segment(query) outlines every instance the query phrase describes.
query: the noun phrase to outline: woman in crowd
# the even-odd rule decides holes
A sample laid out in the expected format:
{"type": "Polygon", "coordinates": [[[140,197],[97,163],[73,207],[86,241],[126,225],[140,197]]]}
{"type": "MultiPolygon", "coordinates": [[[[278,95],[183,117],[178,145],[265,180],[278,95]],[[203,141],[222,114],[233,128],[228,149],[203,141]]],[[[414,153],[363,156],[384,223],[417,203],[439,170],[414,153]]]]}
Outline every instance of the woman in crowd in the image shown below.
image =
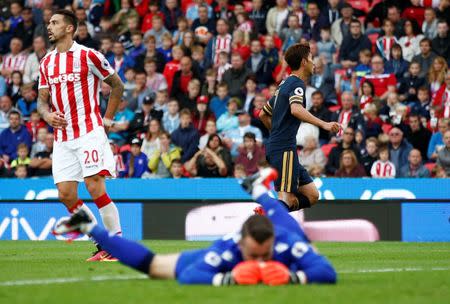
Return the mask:
{"type": "Polygon", "coordinates": [[[340,160],[340,166],[338,170],[336,171],[335,176],[338,177],[362,177],[366,176],[365,170],[362,166],[358,161],[355,154],[352,150],[344,150],[341,155],[340,160]]]}
{"type": "Polygon", "coordinates": [[[310,169],[312,165],[319,165],[323,167],[326,165],[327,160],[323,152],[318,145],[318,142],[316,138],[308,135],[305,139],[305,144],[303,148],[299,153],[299,157],[300,163],[303,166],[308,170],[310,169]]]}
{"type": "Polygon", "coordinates": [[[435,95],[441,86],[445,81],[445,77],[448,67],[446,60],[442,57],[438,56],[438,57],[434,58],[433,62],[428,73],[428,82],[430,86],[431,99],[434,99],[435,95]]]}
{"type": "Polygon", "coordinates": [[[148,158],[152,156],[156,150],[160,149],[160,141],[159,137],[161,134],[162,130],[160,121],[157,119],[151,119],[150,123],[149,124],[148,130],[143,140],[142,147],[142,151],[148,158]]]}
{"type": "Polygon", "coordinates": [[[197,99],[197,103],[196,108],[193,113],[192,121],[195,128],[199,131],[201,137],[202,136],[206,134],[206,125],[209,120],[215,120],[215,116],[213,112],[208,108],[208,104],[209,100],[207,96],[199,96],[197,99]]]}
{"type": "Polygon", "coordinates": [[[160,148],[154,151],[148,162],[148,166],[152,173],[149,177],[163,178],[170,177],[170,170],[173,160],[181,158],[181,149],[175,145],[171,144],[171,138],[168,132],[162,131],[159,137],[160,143],[160,148]]]}

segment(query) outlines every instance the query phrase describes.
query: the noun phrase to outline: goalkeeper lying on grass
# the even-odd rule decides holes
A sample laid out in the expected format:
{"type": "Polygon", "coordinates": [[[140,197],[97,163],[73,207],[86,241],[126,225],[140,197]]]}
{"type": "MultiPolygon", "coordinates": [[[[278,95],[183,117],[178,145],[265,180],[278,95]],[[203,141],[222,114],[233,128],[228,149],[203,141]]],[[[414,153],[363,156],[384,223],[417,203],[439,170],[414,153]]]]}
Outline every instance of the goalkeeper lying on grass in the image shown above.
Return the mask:
{"type": "Polygon", "coordinates": [[[175,279],[182,284],[241,285],[252,285],[261,283],[269,285],[320,283],[335,283],[337,278],[335,270],[325,257],[318,254],[311,246],[308,239],[299,225],[288,213],[283,205],[277,200],[269,196],[266,186],[276,178],[276,171],[270,168],[266,168],[256,175],[243,181],[242,185],[263,208],[267,216],[253,215],[244,223],[240,232],[223,238],[215,242],[208,248],[181,252],[176,254],[159,255],[139,244],[114,235],[109,235],[108,231],[91,223],[88,216],[81,210],[66,221],[59,224],[55,229],[55,234],[62,234],[72,232],[81,232],[90,235],[105,250],[118,259],[121,263],[147,274],[152,278],[163,279],[175,279]]]}

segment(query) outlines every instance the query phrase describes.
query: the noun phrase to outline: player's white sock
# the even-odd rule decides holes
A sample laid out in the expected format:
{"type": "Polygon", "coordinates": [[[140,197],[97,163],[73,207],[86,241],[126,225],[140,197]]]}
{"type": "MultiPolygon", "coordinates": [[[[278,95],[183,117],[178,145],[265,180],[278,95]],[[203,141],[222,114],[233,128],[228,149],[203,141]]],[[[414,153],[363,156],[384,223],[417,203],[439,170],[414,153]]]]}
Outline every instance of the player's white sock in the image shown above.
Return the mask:
{"type": "Polygon", "coordinates": [[[92,222],[92,224],[97,225],[97,220],[95,216],[90,209],[86,204],[84,204],[78,209],[81,210],[82,210],[86,212],[90,218],[92,222]]]}
{"type": "Polygon", "coordinates": [[[71,214],[75,213],[80,210],[84,210],[88,215],[90,218],[92,222],[92,223],[97,224],[97,221],[95,216],[87,205],[85,205],[83,201],[80,198],[75,205],[72,207],[67,209],[71,214]]]}
{"type": "Polygon", "coordinates": [[[260,196],[267,193],[268,191],[268,189],[264,186],[261,184],[257,184],[253,186],[252,194],[252,198],[256,201],[260,196]]]}
{"type": "Polygon", "coordinates": [[[106,193],[95,200],[94,201],[99,209],[100,214],[102,218],[103,224],[104,226],[110,233],[118,235],[122,235],[122,232],[120,223],[120,219],[118,210],[116,206],[109,197],[106,193]]]}

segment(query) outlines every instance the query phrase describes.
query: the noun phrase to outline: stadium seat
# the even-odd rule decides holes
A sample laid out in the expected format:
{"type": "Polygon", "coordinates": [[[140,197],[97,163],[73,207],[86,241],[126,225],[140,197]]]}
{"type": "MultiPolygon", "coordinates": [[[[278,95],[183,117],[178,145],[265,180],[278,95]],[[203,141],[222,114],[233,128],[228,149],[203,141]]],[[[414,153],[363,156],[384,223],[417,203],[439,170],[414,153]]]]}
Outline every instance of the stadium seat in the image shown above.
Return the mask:
{"type": "Polygon", "coordinates": [[[327,109],[329,109],[329,111],[334,112],[338,111],[341,107],[340,105],[333,105],[335,106],[331,106],[327,109]]]}
{"type": "Polygon", "coordinates": [[[431,175],[433,171],[433,170],[436,166],[436,163],[425,163],[424,165],[430,172],[431,175]]]}
{"type": "Polygon", "coordinates": [[[332,149],[333,148],[337,146],[337,144],[326,144],[322,146],[321,149],[325,156],[328,157],[332,149]]]}
{"type": "Polygon", "coordinates": [[[389,132],[393,127],[392,125],[385,123],[383,123],[382,127],[383,133],[388,134],[389,132]]]}
{"type": "Polygon", "coordinates": [[[304,222],[303,227],[307,236],[312,241],[322,241],[345,242],[374,242],[380,239],[378,230],[374,224],[364,219],[352,219],[348,220],[341,220],[319,221],[304,222]]]}

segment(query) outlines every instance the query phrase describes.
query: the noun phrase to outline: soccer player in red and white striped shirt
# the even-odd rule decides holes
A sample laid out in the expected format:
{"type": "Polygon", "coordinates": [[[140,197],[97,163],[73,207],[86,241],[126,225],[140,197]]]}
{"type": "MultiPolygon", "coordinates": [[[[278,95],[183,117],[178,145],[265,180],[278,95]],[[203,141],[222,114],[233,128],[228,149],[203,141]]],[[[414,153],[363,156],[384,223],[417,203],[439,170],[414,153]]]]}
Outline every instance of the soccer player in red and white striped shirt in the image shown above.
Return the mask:
{"type": "MultiPolygon", "coordinates": [[[[78,44],[72,39],[77,27],[77,19],[72,12],[65,10],[58,10],[51,18],[48,27],[49,39],[55,46],[54,50],[50,52],[41,60],[39,86],[38,109],[45,121],[54,128],[53,175],[60,199],[72,213],[80,209],[85,210],[94,220],[95,217],[86,205],[79,199],[77,190],[79,182],[85,181],[87,189],[98,208],[104,225],[111,233],[121,235],[121,228],[118,210],[106,192],[105,181],[105,176],[115,176],[115,161],[105,131],[111,126],[112,120],[123,93],[123,85],[119,77],[101,53],[78,44]],[[111,94],[104,118],[102,119],[99,108],[99,91],[102,80],[112,87],[111,94]]],[[[109,254],[99,248],[98,252],[88,260],[113,260],[109,254]]]]}

